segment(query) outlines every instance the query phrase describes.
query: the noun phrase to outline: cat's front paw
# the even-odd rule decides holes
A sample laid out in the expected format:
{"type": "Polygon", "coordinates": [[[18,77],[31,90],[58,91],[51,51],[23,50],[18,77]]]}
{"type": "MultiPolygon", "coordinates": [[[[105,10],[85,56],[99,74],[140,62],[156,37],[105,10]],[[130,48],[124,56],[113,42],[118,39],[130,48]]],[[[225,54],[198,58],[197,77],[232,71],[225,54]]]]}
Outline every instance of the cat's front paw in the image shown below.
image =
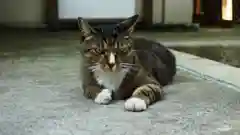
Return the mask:
{"type": "Polygon", "coordinates": [[[103,89],[96,97],[94,101],[96,102],[94,103],[101,104],[106,104],[110,103],[110,102],[112,99],[112,91],[111,91],[107,89],[103,89]]]}
{"type": "Polygon", "coordinates": [[[125,110],[135,112],[143,111],[147,109],[147,105],[145,101],[143,99],[135,97],[131,97],[133,98],[129,98],[126,102],[125,100],[124,108],[125,106],[125,110]]]}

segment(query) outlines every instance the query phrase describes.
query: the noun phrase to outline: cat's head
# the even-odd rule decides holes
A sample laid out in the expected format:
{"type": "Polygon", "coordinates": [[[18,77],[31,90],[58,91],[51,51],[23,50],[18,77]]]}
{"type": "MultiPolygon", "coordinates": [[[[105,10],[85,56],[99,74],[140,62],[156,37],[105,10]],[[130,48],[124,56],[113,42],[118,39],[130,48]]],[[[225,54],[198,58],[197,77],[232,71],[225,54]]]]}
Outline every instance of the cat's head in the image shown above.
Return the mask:
{"type": "Polygon", "coordinates": [[[95,28],[89,25],[84,19],[80,18],[78,18],[78,23],[81,33],[81,39],[83,43],[84,47],[84,55],[88,60],[91,64],[92,71],[93,70],[97,70],[108,71],[113,72],[126,69],[131,63],[128,63],[130,54],[133,50],[133,44],[132,33],[137,22],[139,17],[138,15],[135,15],[117,24],[113,25],[106,25],[106,27],[95,28]]]}

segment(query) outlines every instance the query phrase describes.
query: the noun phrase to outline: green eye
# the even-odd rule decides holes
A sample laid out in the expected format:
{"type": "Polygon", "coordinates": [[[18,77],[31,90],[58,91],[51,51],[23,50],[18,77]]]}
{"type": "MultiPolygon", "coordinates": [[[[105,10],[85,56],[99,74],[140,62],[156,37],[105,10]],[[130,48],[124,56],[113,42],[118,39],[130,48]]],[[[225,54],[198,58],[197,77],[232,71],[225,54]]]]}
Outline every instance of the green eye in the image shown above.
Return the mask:
{"type": "Polygon", "coordinates": [[[129,38],[129,36],[124,36],[124,39],[128,40],[129,38]]]}
{"type": "Polygon", "coordinates": [[[91,51],[89,52],[96,54],[105,54],[105,51],[101,50],[98,48],[93,48],[88,50],[91,51]]]}
{"type": "Polygon", "coordinates": [[[123,53],[127,53],[128,52],[128,48],[124,47],[119,49],[121,50],[120,51],[123,53]]]}
{"type": "Polygon", "coordinates": [[[97,48],[91,48],[86,51],[93,53],[98,53],[99,51],[99,49],[97,48]]]}

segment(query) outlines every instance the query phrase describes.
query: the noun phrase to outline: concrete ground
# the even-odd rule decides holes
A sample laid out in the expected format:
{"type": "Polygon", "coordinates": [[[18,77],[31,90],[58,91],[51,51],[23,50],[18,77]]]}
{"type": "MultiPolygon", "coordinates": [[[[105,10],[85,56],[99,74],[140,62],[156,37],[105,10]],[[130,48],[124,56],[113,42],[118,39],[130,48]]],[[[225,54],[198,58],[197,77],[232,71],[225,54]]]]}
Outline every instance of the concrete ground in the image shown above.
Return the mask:
{"type": "Polygon", "coordinates": [[[165,88],[167,95],[165,100],[157,103],[149,108],[146,112],[137,113],[125,112],[123,109],[123,100],[106,106],[96,105],[91,101],[84,98],[79,87],[79,71],[80,57],[77,49],[79,45],[77,38],[77,33],[69,34],[69,32],[54,33],[38,32],[20,32],[1,33],[0,42],[0,135],[215,135],[219,134],[226,135],[236,135],[240,134],[240,93],[228,87],[200,79],[192,75],[186,71],[179,70],[174,83],[165,88]]]}

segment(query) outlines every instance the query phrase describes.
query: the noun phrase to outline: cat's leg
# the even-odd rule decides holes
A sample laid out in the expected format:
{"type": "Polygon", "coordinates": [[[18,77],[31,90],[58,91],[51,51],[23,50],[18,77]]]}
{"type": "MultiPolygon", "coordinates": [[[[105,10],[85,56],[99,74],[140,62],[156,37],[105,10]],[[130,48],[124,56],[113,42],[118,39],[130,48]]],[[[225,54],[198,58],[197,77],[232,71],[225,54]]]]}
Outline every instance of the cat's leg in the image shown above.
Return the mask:
{"type": "Polygon", "coordinates": [[[107,89],[101,89],[100,87],[96,86],[87,86],[84,90],[84,96],[93,100],[94,100],[94,102],[98,104],[102,104],[104,105],[109,104],[112,100],[112,91],[107,89]]]}
{"type": "Polygon", "coordinates": [[[95,103],[100,104],[109,104],[112,100],[113,95],[111,90],[105,89],[98,84],[94,77],[92,72],[85,72],[88,73],[84,79],[83,84],[83,93],[85,97],[94,101],[95,103]]]}
{"type": "Polygon", "coordinates": [[[148,106],[157,101],[163,98],[164,94],[164,92],[160,85],[156,83],[152,83],[150,82],[141,85],[135,89],[131,97],[125,101],[125,102],[124,106],[125,110],[130,111],[137,112],[146,110],[148,107],[148,106]]]}

